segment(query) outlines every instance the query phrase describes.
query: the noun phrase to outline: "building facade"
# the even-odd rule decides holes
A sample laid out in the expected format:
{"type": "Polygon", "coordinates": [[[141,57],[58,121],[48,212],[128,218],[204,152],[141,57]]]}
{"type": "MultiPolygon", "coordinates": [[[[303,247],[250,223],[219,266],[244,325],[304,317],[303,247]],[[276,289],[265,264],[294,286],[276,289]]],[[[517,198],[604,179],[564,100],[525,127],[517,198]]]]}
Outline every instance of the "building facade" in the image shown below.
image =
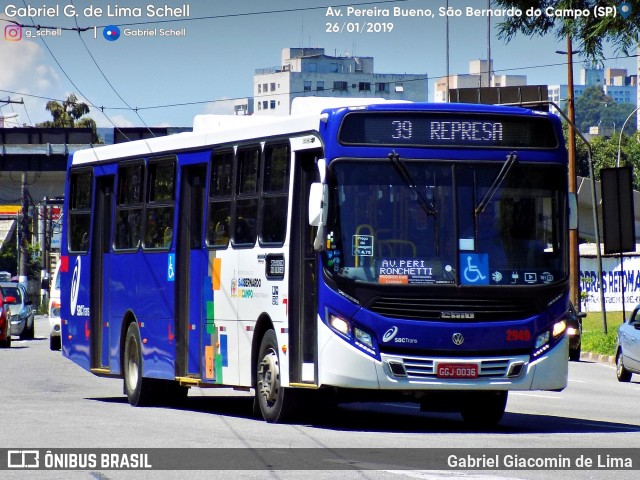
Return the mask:
{"type": "Polygon", "coordinates": [[[293,98],[304,96],[347,97],[381,98],[395,100],[428,101],[428,76],[424,74],[390,74],[374,73],[374,57],[348,56],[330,56],[325,54],[324,48],[283,48],[280,66],[256,69],[253,79],[253,92],[254,98],[253,113],[257,115],[289,115],[293,98]]]}
{"type": "MultiPolygon", "coordinates": [[[[582,68],[580,74],[580,84],[574,84],[574,99],[580,98],[586,88],[596,85],[601,86],[605,94],[613,98],[616,103],[625,103],[639,105],[638,100],[637,75],[628,75],[626,69],[610,68],[603,69],[593,68],[582,68]]],[[[549,85],[548,89],[549,95],[549,99],[558,105],[563,109],[567,98],[568,91],[568,87],[565,83],[564,85],[549,85]]]]}
{"type": "Polygon", "coordinates": [[[469,74],[458,74],[442,77],[436,80],[435,84],[433,102],[445,102],[448,100],[447,95],[447,88],[450,90],[468,88],[497,87],[518,86],[527,86],[527,77],[524,75],[495,75],[493,72],[493,60],[490,63],[485,60],[474,60],[469,63],[469,74]]]}

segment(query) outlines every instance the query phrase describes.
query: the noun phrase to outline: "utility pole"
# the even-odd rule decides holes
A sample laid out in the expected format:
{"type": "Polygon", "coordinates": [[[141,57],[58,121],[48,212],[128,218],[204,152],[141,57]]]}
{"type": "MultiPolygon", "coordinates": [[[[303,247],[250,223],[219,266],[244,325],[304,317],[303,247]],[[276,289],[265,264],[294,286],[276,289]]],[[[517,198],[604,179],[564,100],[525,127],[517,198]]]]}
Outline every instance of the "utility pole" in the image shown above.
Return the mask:
{"type": "Polygon", "coordinates": [[[22,201],[22,215],[19,239],[19,270],[18,274],[20,283],[27,285],[27,259],[28,261],[27,245],[29,241],[29,220],[28,209],[29,205],[28,201],[27,178],[27,172],[23,170],[22,175],[21,197],[22,201]]]}
{"type": "MultiPolygon", "coordinates": [[[[6,115],[0,115],[0,128],[4,128],[5,126],[5,120],[10,118],[14,118],[18,116],[18,115],[19,114],[15,113],[14,114],[6,115]]],[[[13,100],[9,97],[8,96],[6,100],[0,100],[0,102],[6,105],[11,104],[24,104],[24,100],[22,99],[19,101],[13,100]]]]}
{"type": "MultiPolygon", "coordinates": [[[[574,97],[573,62],[573,57],[572,40],[570,36],[567,36],[568,87],[567,102],[567,114],[570,121],[568,125],[568,164],[569,192],[577,195],[576,145],[574,127],[575,120],[574,97]]],[[[579,270],[578,229],[573,229],[569,231],[570,286],[570,299],[576,308],[580,311],[579,278],[579,270]]]]}

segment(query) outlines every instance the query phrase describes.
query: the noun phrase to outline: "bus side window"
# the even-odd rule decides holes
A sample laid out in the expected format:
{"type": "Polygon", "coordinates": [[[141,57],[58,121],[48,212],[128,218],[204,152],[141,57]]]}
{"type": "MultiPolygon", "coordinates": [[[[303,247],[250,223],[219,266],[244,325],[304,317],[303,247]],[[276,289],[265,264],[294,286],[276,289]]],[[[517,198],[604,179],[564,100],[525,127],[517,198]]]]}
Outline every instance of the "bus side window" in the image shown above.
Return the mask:
{"type": "Polygon", "coordinates": [[[171,246],[173,222],[174,218],[175,181],[175,158],[167,159],[156,162],[150,162],[148,168],[148,175],[145,234],[144,247],[152,249],[167,248],[171,246]]]}
{"type": "Polygon", "coordinates": [[[211,247],[225,247],[229,244],[230,232],[231,204],[233,169],[233,152],[217,153],[212,156],[211,164],[209,210],[208,214],[207,231],[207,244],[211,247]]]}
{"type": "Polygon", "coordinates": [[[84,170],[76,173],[72,172],[70,177],[69,228],[69,250],[73,252],[87,253],[89,245],[89,238],[91,211],[92,183],[92,172],[84,170]]]}
{"type": "Polygon", "coordinates": [[[255,245],[257,237],[258,197],[259,166],[260,156],[260,149],[257,147],[246,149],[238,149],[237,156],[237,160],[238,170],[237,175],[236,208],[234,220],[233,241],[234,245],[250,246],[255,245]]]}
{"type": "Polygon", "coordinates": [[[290,152],[288,143],[280,145],[266,145],[265,150],[265,158],[263,188],[261,202],[260,229],[260,242],[264,244],[282,245],[285,239],[288,214],[288,199],[290,160],[290,152]]]}
{"type": "Polygon", "coordinates": [[[118,178],[116,214],[115,243],[115,250],[130,250],[137,249],[140,244],[142,231],[142,212],[144,165],[142,163],[133,165],[126,165],[119,168],[118,173],[118,178]]]}

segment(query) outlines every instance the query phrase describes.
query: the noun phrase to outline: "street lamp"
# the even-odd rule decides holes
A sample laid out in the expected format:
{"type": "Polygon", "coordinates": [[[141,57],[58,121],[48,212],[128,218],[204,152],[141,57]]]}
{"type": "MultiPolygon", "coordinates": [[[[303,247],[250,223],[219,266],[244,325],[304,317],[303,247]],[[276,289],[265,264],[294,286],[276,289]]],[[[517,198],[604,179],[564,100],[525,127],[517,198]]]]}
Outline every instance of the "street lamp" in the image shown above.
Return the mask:
{"type": "MultiPolygon", "coordinates": [[[[568,129],[568,162],[569,192],[577,195],[576,145],[574,127],[575,121],[574,98],[573,63],[573,54],[578,52],[573,52],[571,36],[567,36],[567,51],[556,51],[556,53],[567,55],[567,61],[568,69],[567,73],[568,83],[567,103],[568,129]]],[[[569,244],[570,298],[575,307],[580,309],[579,288],[579,262],[578,239],[578,229],[573,229],[569,231],[569,244]]]]}
{"type": "Polygon", "coordinates": [[[618,149],[616,167],[620,167],[621,147],[621,143],[622,135],[626,126],[626,124],[634,114],[636,114],[640,108],[640,106],[639,106],[630,113],[623,124],[622,128],[620,132],[618,149]]]}

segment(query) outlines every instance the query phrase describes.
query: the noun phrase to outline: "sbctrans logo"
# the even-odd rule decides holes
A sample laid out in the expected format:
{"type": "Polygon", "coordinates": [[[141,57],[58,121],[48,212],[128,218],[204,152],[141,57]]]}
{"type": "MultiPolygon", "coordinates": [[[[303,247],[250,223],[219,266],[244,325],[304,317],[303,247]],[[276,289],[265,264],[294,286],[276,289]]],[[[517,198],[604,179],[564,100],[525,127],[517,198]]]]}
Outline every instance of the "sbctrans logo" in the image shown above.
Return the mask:
{"type": "Polygon", "coordinates": [[[37,450],[8,450],[7,467],[10,469],[36,469],[40,467],[40,452],[37,450]]]}
{"type": "Polygon", "coordinates": [[[394,326],[387,330],[383,336],[383,342],[387,343],[394,339],[398,332],[398,326],[394,326]]]}

